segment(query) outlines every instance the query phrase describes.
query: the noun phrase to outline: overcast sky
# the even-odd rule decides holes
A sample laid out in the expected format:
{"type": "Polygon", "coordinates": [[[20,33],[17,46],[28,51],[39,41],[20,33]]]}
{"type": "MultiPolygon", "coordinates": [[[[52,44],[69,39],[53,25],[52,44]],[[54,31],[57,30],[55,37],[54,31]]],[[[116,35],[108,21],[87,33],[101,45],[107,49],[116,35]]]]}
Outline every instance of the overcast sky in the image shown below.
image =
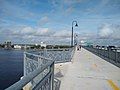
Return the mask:
{"type": "Polygon", "coordinates": [[[0,43],[2,43],[7,40],[9,40],[13,42],[14,43],[39,43],[43,41],[47,43],[70,43],[71,29],[72,24],[71,26],[72,21],[76,20],[77,21],[79,26],[78,27],[74,27],[74,33],[78,33],[79,40],[82,40],[95,39],[94,42],[97,39],[101,40],[102,39],[107,39],[115,41],[120,45],[120,0],[0,0],[0,43]]]}

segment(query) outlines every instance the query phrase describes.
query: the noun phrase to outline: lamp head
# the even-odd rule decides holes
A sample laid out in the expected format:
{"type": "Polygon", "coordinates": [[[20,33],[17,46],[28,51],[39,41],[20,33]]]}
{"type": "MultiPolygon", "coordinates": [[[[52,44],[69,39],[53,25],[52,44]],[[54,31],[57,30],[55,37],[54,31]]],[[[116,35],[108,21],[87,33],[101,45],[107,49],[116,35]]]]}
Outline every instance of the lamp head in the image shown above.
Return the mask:
{"type": "Polygon", "coordinates": [[[78,27],[78,26],[77,22],[75,26],[78,27]]]}

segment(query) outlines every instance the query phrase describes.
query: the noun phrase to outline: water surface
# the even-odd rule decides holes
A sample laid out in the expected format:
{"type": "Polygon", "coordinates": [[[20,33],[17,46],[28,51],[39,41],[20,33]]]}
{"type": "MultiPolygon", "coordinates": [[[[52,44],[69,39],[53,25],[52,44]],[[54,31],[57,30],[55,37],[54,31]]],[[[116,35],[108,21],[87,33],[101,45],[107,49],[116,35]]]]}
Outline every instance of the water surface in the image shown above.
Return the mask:
{"type": "Polygon", "coordinates": [[[22,75],[23,77],[23,51],[21,50],[8,50],[0,49],[0,90],[2,90],[8,87],[13,84],[19,80],[22,75]]]}

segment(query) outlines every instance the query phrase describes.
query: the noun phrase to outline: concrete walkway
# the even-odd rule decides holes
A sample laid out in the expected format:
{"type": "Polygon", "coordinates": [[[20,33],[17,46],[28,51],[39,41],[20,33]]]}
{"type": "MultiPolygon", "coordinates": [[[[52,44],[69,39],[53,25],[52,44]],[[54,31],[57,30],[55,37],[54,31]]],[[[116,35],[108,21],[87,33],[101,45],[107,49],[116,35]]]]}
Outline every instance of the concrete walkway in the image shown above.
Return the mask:
{"type": "Polygon", "coordinates": [[[74,58],[73,56],[72,62],[60,64],[56,64],[55,67],[55,77],[59,79],[61,81],[60,90],[120,90],[120,68],[117,67],[104,60],[88,51],[82,48],[81,51],[75,51],[74,58]]]}

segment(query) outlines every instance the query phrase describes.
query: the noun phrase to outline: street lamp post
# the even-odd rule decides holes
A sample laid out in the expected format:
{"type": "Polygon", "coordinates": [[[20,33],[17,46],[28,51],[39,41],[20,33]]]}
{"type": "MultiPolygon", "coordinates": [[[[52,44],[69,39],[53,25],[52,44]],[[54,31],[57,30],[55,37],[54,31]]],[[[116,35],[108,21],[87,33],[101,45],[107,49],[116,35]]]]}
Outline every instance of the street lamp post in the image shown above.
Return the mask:
{"type": "Polygon", "coordinates": [[[76,28],[78,26],[77,21],[73,21],[72,24],[72,30],[71,41],[71,46],[75,46],[73,44],[73,24],[75,23],[76,28]]]}

